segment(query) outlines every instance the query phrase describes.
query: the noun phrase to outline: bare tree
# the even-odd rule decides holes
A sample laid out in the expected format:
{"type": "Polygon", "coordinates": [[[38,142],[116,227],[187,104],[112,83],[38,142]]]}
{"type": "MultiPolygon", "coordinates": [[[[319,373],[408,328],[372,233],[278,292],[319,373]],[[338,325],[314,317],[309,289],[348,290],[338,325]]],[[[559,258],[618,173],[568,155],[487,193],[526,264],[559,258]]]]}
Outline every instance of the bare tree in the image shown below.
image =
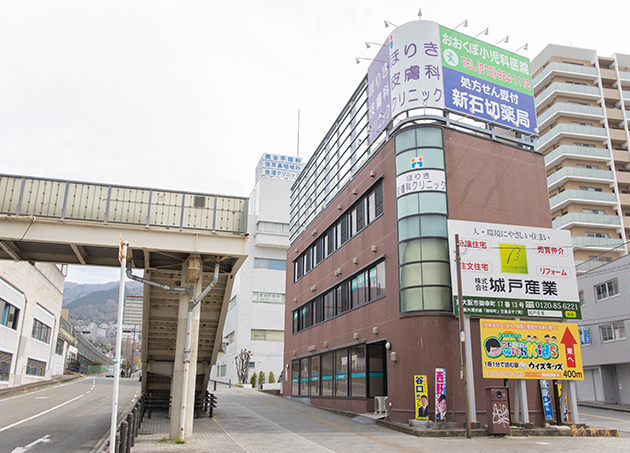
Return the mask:
{"type": "Polygon", "coordinates": [[[245,349],[241,349],[240,353],[235,357],[236,367],[239,383],[247,383],[249,368],[249,362],[252,355],[251,351],[245,349]]]}

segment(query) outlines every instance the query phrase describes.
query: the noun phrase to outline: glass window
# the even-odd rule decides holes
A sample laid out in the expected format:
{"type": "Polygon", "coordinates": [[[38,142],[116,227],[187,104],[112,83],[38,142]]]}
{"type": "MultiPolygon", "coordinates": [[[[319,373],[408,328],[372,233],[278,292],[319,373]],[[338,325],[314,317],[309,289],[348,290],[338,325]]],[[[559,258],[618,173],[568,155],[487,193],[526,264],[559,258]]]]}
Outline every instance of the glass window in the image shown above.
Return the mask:
{"type": "Polygon", "coordinates": [[[424,310],[439,310],[452,311],[452,306],[451,291],[450,287],[423,287],[423,300],[424,310]]]}
{"type": "Polygon", "coordinates": [[[431,213],[436,213],[447,214],[447,202],[446,193],[438,192],[424,192],[419,195],[420,204],[420,208],[419,212],[422,214],[431,213]]]}
{"type": "Polygon", "coordinates": [[[47,344],[51,343],[50,342],[51,328],[43,323],[37,319],[35,319],[33,324],[32,337],[47,344]]]}
{"type": "Polygon", "coordinates": [[[310,388],[310,396],[320,396],[320,356],[315,356],[311,358],[310,388]]]}
{"type": "Polygon", "coordinates": [[[445,239],[429,238],[425,238],[420,241],[421,245],[421,255],[423,260],[449,260],[448,241],[445,239]]]}
{"type": "Polygon", "coordinates": [[[412,216],[399,220],[398,225],[398,237],[399,241],[401,241],[412,238],[416,238],[420,237],[420,216],[412,216]]]}
{"type": "Polygon", "coordinates": [[[335,316],[335,291],[329,291],[323,296],[324,302],[324,319],[329,319],[335,316]]]}
{"type": "Polygon", "coordinates": [[[449,264],[442,262],[423,262],[422,267],[423,285],[450,285],[451,281],[450,276],[449,264]]]}
{"type": "Polygon", "coordinates": [[[27,362],[26,374],[34,376],[38,376],[42,377],[45,376],[46,362],[41,361],[32,359],[29,358],[27,362]]]}
{"type": "Polygon", "coordinates": [[[400,291],[400,298],[401,312],[415,311],[423,309],[423,293],[422,288],[415,287],[406,289],[400,291]]]}
{"type": "Polygon", "coordinates": [[[0,300],[0,323],[5,326],[15,330],[17,329],[18,321],[19,309],[16,307],[1,299],[0,300]]]}
{"type": "Polygon", "coordinates": [[[407,149],[414,148],[416,147],[416,139],[414,130],[410,129],[409,130],[403,131],[396,135],[395,140],[395,148],[397,153],[403,151],[407,149]]]}
{"type": "Polygon", "coordinates": [[[426,127],[422,128],[415,128],[417,147],[425,146],[429,146],[443,148],[442,131],[440,128],[435,128],[426,127]]]}
{"type": "Polygon", "coordinates": [[[402,288],[410,286],[418,286],[422,285],[422,263],[415,263],[411,264],[407,264],[401,267],[400,268],[400,287],[402,288]]]}
{"type": "Polygon", "coordinates": [[[344,397],[348,396],[348,349],[343,349],[341,350],[335,351],[334,355],[335,357],[335,396],[340,397],[344,397]]]}
{"type": "Polygon", "coordinates": [[[362,346],[354,347],[350,349],[351,365],[351,396],[354,397],[366,398],[366,350],[364,345],[362,346]]]}
{"type": "Polygon", "coordinates": [[[595,286],[596,300],[600,301],[619,294],[617,278],[613,280],[609,281],[595,286]]]}
{"type": "Polygon", "coordinates": [[[333,396],[334,379],[333,378],[333,352],[330,352],[322,354],[321,359],[321,369],[322,377],[321,375],[322,396],[333,396]]]}
{"type": "Polygon", "coordinates": [[[12,359],[12,354],[0,351],[0,381],[9,381],[9,376],[12,359]]]}
{"type": "Polygon", "coordinates": [[[417,157],[417,150],[414,149],[399,153],[396,157],[396,174],[399,175],[408,171],[412,170],[412,158],[417,157]]]}
{"type": "Polygon", "coordinates": [[[300,394],[303,396],[309,395],[309,358],[302,358],[300,366],[300,394]]]}
{"type": "Polygon", "coordinates": [[[291,370],[292,374],[292,378],[291,393],[294,397],[299,395],[299,378],[300,374],[299,365],[299,361],[297,360],[293,360],[292,363],[292,368],[291,370]]]}
{"type": "MultiPolygon", "coordinates": [[[[421,240],[413,240],[399,244],[399,264],[402,264],[414,261],[419,261],[421,258],[420,252],[421,240]]],[[[426,241],[431,239],[426,239],[422,241],[423,246],[426,241]]]]}
{"type": "Polygon", "coordinates": [[[602,342],[606,343],[607,342],[617,341],[626,339],[625,328],[625,322],[617,322],[619,323],[614,323],[600,326],[600,331],[602,339],[602,342]]]}
{"type": "Polygon", "coordinates": [[[385,269],[385,263],[381,261],[377,266],[369,270],[370,282],[370,300],[373,300],[386,294],[385,269]]]}
{"type": "Polygon", "coordinates": [[[353,308],[361,305],[367,302],[367,297],[366,293],[367,285],[367,276],[365,272],[362,272],[356,277],[351,280],[352,302],[352,306],[353,308]]]}
{"type": "Polygon", "coordinates": [[[401,218],[420,213],[418,195],[417,193],[413,193],[397,198],[398,218],[401,218]]]}
{"type": "MultiPolygon", "coordinates": [[[[422,237],[428,237],[426,236],[437,237],[447,237],[448,232],[447,229],[447,220],[446,216],[438,215],[425,215],[420,217],[420,228],[422,237]]],[[[428,259],[423,257],[422,259],[428,259]]]]}
{"type": "Polygon", "coordinates": [[[374,190],[369,193],[367,202],[368,208],[367,210],[368,216],[367,222],[370,223],[374,221],[376,217],[376,197],[375,192],[374,190]]]}

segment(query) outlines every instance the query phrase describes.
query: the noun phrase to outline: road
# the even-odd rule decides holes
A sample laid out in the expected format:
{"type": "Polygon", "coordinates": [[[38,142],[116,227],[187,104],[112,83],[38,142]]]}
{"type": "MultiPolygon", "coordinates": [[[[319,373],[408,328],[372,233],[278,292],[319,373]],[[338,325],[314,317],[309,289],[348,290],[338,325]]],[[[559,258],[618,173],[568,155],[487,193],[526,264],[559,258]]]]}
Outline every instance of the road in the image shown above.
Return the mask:
{"type": "Polygon", "coordinates": [[[590,426],[593,427],[616,429],[620,431],[620,435],[623,434],[630,437],[630,413],[626,412],[579,406],[580,422],[585,423],[590,426]]]}
{"type": "MultiPolygon", "coordinates": [[[[32,452],[89,452],[106,433],[110,427],[113,386],[114,378],[107,378],[102,375],[97,375],[52,387],[22,394],[0,400],[0,451],[9,453],[32,452]]],[[[140,384],[137,379],[120,379],[119,415],[134,400],[140,395],[140,384]]]]}

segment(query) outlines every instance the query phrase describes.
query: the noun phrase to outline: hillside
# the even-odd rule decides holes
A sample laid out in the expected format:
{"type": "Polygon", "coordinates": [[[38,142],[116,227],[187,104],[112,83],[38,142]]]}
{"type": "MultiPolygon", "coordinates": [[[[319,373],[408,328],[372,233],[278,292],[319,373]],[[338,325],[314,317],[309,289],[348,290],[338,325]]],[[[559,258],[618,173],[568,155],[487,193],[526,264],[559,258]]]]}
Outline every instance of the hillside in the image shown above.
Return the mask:
{"type": "MultiPolygon", "coordinates": [[[[113,282],[102,284],[77,284],[72,282],[68,282],[70,296],[66,297],[66,288],[64,288],[64,299],[63,308],[68,308],[70,319],[76,322],[81,321],[94,322],[98,324],[111,322],[115,322],[117,317],[119,290],[119,286],[118,282],[113,282]],[[80,296],[73,299],[76,295],[80,296]]],[[[127,282],[125,286],[125,293],[128,295],[142,295],[142,284],[134,282],[127,282]]]]}

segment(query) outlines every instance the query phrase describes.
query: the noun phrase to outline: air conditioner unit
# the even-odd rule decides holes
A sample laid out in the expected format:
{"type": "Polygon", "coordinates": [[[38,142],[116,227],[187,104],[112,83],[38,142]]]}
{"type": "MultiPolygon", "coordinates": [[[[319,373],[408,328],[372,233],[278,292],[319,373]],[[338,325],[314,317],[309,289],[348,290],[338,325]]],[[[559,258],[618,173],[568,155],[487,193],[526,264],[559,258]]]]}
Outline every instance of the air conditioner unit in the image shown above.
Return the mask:
{"type": "Polygon", "coordinates": [[[385,414],[387,413],[388,405],[388,397],[386,396],[376,396],[374,399],[375,413],[380,414],[385,414]]]}

